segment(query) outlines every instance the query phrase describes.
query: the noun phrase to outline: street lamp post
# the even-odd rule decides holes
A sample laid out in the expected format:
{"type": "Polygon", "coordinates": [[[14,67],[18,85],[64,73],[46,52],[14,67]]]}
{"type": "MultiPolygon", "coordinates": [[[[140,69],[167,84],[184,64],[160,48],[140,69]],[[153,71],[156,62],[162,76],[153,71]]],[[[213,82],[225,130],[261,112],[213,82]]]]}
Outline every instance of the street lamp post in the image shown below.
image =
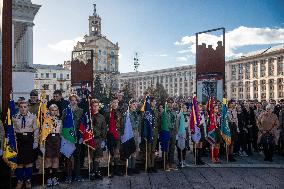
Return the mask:
{"type": "Polygon", "coordinates": [[[139,53],[135,52],[134,59],[134,69],[136,73],[136,95],[137,99],[139,94],[138,93],[138,68],[140,64],[139,63],[138,54],[139,53]]]}

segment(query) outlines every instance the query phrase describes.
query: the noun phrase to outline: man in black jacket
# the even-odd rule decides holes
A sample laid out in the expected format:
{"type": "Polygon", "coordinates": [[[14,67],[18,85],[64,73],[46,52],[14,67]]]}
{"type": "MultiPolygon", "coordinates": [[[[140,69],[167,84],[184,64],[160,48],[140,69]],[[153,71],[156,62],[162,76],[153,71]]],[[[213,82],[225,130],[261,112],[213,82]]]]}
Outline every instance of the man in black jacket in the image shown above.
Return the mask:
{"type": "Polygon", "coordinates": [[[49,102],[48,100],[47,107],[48,109],[52,104],[56,104],[58,106],[59,112],[59,118],[61,118],[63,110],[67,108],[69,104],[69,102],[62,97],[62,91],[60,90],[55,90],[53,94],[53,100],[52,98],[49,102]]]}

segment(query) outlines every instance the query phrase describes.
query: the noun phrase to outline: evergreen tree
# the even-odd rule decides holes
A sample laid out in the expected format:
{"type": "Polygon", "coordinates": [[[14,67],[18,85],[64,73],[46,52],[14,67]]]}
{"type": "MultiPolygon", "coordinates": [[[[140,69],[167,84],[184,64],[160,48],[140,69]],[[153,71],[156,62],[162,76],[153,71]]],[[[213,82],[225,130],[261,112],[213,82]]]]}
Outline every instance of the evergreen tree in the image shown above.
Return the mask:
{"type": "Polygon", "coordinates": [[[100,76],[101,75],[97,75],[95,76],[94,87],[94,98],[95,98],[101,101],[101,103],[104,99],[102,98],[104,98],[103,89],[102,82],[100,76]]]}
{"type": "Polygon", "coordinates": [[[131,98],[135,97],[134,96],[133,94],[134,90],[131,89],[129,82],[128,82],[124,83],[124,85],[122,91],[124,95],[124,100],[125,102],[129,102],[131,98]]]}
{"type": "Polygon", "coordinates": [[[153,96],[154,96],[157,102],[157,104],[161,104],[164,105],[166,101],[169,96],[163,85],[159,83],[156,83],[156,88],[155,88],[153,96]]]}

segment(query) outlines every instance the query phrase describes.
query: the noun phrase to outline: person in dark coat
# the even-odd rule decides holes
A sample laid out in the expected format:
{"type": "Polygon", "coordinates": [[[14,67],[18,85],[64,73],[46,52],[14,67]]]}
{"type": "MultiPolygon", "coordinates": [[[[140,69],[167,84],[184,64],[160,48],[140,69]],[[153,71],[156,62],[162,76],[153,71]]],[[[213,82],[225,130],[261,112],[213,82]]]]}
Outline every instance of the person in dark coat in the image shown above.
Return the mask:
{"type": "Polygon", "coordinates": [[[56,104],[58,106],[59,110],[59,118],[63,117],[62,116],[62,114],[63,110],[67,108],[69,104],[69,102],[62,97],[62,93],[61,90],[55,90],[53,94],[53,100],[52,98],[49,102],[48,100],[47,107],[48,109],[52,104],[56,104]]]}

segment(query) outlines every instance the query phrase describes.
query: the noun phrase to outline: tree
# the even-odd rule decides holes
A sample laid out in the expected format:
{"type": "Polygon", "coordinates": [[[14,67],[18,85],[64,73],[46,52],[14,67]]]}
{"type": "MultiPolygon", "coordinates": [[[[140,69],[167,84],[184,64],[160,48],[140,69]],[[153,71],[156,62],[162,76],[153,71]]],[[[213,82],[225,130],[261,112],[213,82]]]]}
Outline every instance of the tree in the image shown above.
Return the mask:
{"type": "Polygon", "coordinates": [[[159,83],[156,83],[156,87],[154,91],[153,95],[155,98],[158,104],[162,104],[164,105],[166,101],[169,96],[163,85],[159,83]]]}
{"type": "Polygon", "coordinates": [[[95,76],[94,87],[94,98],[95,98],[101,101],[105,99],[103,99],[104,97],[102,83],[100,76],[101,75],[97,75],[95,76]]]}
{"type": "Polygon", "coordinates": [[[133,94],[134,90],[132,90],[130,85],[129,82],[125,82],[127,83],[124,83],[122,90],[124,97],[125,102],[129,102],[131,98],[133,98],[134,95],[133,94]]]}

